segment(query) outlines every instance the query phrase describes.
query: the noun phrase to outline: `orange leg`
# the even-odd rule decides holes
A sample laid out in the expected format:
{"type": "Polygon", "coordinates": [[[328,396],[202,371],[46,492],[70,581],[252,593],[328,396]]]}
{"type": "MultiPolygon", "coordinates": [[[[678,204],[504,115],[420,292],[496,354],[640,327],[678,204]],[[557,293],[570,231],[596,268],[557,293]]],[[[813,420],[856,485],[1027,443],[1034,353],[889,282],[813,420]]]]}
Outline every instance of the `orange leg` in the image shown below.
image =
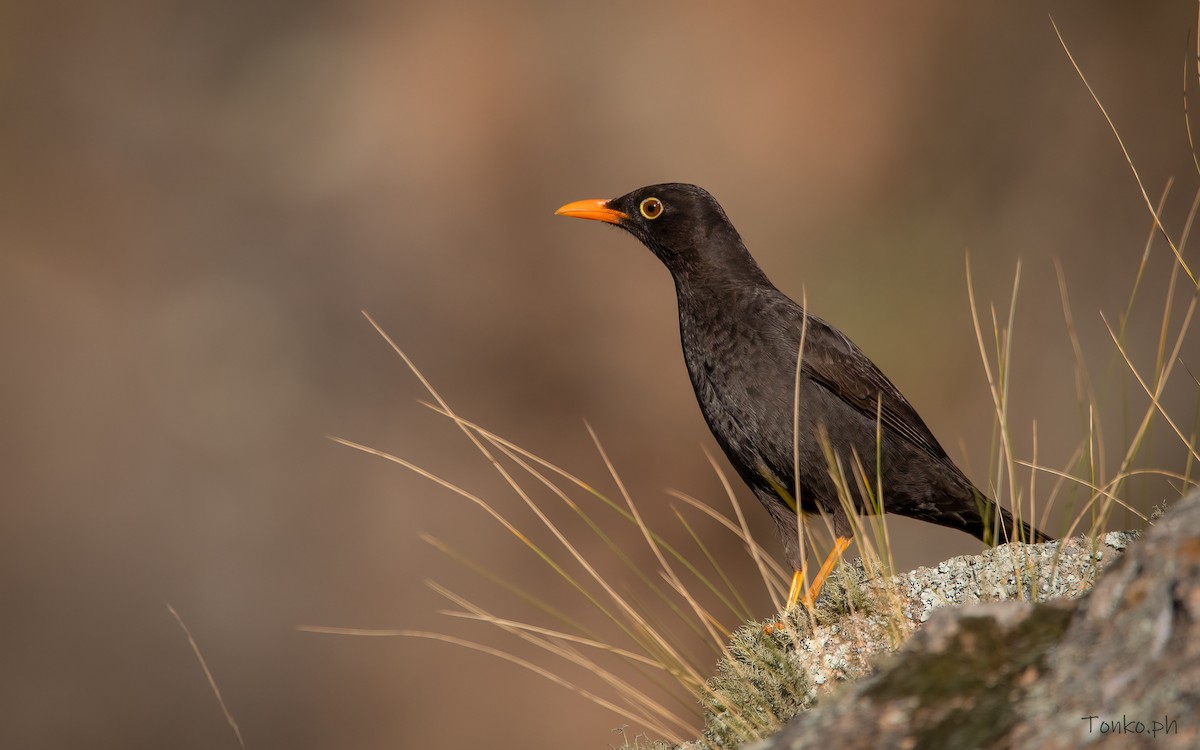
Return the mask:
{"type": "Polygon", "coordinates": [[[799,602],[804,582],[804,570],[796,570],[794,572],[785,606],[785,611],[791,610],[799,602]]]}
{"type": "MultiPolygon", "coordinates": [[[[794,608],[801,598],[805,577],[803,570],[795,570],[792,578],[786,603],[783,612],[787,612],[794,608]]],[[[763,632],[768,635],[784,629],[784,620],[779,620],[765,625],[763,632]]]]}
{"type": "MultiPolygon", "coordinates": [[[[838,535],[833,549],[824,562],[806,595],[800,601],[804,603],[807,608],[812,609],[824,583],[845,550],[849,547],[850,539],[838,535]]],[[[794,576],[793,583],[793,589],[798,587],[797,580],[794,576]]],[[[789,605],[794,603],[789,596],[789,605]]]]}
{"type": "MultiPolygon", "coordinates": [[[[805,577],[803,569],[794,571],[784,612],[789,611],[799,603],[803,603],[807,609],[812,610],[823,585],[844,552],[849,547],[851,540],[847,538],[839,536],[835,542],[834,548],[824,562],[806,595],[801,597],[805,577]]],[[[764,628],[764,633],[769,634],[783,629],[783,621],[768,624],[764,628]]]]}

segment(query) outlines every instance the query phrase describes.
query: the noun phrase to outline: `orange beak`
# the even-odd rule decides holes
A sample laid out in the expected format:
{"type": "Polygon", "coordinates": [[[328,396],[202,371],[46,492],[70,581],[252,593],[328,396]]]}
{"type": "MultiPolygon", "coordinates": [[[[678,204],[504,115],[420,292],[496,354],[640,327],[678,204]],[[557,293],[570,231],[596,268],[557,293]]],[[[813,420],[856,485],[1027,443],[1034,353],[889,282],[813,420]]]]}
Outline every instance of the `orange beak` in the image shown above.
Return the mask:
{"type": "Polygon", "coordinates": [[[578,218],[596,220],[617,225],[621,220],[628,218],[627,214],[608,207],[605,199],[592,199],[572,202],[558,208],[555,214],[578,218]]]}

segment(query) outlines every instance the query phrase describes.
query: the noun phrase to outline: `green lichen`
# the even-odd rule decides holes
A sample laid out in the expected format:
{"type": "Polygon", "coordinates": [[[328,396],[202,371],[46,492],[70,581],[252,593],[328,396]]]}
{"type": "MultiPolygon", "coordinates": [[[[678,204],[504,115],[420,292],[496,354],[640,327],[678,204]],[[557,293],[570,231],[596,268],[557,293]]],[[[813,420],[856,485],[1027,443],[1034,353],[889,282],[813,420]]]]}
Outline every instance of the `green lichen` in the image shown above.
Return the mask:
{"type": "Polygon", "coordinates": [[[811,634],[813,626],[832,626],[846,621],[852,614],[860,615],[872,613],[876,607],[864,584],[866,576],[859,561],[838,568],[826,583],[817,609],[811,612],[799,606],[786,614],[781,622],[752,623],[735,632],[729,645],[729,656],[718,663],[716,676],[707,682],[708,690],[701,700],[706,716],[703,740],[709,748],[734,748],[750,740],[768,736],[776,731],[788,720],[815,703],[812,681],[796,653],[798,644],[811,634]]]}
{"type": "Polygon", "coordinates": [[[1071,617],[1071,612],[1052,606],[1036,606],[1033,612],[1015,628],[1007,629],[990,617],[964,617],[950,642],[935,652],[911,653],[885,672],[877,682],[864,693],[865,699],[883,702],[891,700],[913,701],[911,726],[922,728],[917,736],[917,746],[932,749],[992,746],[1013,728],[1018,718],[1012,711],[1024,689],[1019,682],[1029,669],[1041,671],[1047,646],[1057,641],[1065,631],[1071,617]]]}
{"type": "Polygon", "coordinates": [[[808,679],[792,654],[795,649],[792,637],[783,633],[764,634],[764,625],[755,623],[744,627],[735,633],[729,645],[729,657],[721,660],[717,667],[717,674],[709,680],[702,701],[706,714],[706,722],[703,737],[712,747],[733,748],[747,741],[768,735],[807,705],[808,679]]]}

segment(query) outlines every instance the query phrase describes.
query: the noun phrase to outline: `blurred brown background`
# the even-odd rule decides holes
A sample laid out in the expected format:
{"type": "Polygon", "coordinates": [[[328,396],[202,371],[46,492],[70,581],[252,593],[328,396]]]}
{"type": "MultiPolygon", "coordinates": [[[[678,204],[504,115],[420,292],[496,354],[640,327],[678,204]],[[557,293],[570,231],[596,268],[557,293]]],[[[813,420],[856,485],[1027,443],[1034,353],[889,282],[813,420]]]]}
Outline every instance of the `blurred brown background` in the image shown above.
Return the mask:
{"type": "MultiPolygon", "coordinates": [[[[503,644],[485,629],[444,620],[427,576],[515,617],[529,611],[418,540],[426,531],[552,598],[544,569],[467,502],[403,469],[328,442],[333,433],[398,453],[517,513],[515,498],[452,425],[417,404],[424,391],[358,312],[369,310],[462,413],[598,483],[607,482],[582,421],[592,423],[646,512],[666,518],[669,486],[719,504],[724,497],[701,449],[712,445],[685,380],[667,272],[630,237],[552,215],[568,199],[616,196],[642,184],[680,180],[706,185],[723,203],[774,282],[844,329],[893,377],[976,481],[987,483],[992,410],[967,305],[963,255],[970,251],[979,300],[1006,309],[1017,257],[1023,260],[1011,391],[1019,452],[1030,456],[1030,423],[1037,419],[1041,460],[1063,466],[1086,431],[1052,261],[1061,259],[1093,376],[1122,385],[1099,313],[1115,321],[1124,309],[1151,224],[1116,141],[1060,48],[1047,14],[1052,14],[1122,134],[1153,199],[1174,176],[1166,223],[1177,237],[1198,183],[1187,142],[1182,94],[1195,2],[865,3],[597,3],[162,2],[4,4],[0,11],[0,341],[3,345],[0,558],[0,747],[228,748],[236,745],[166,600],[188,621],[251,748],[605,747],[620,719],[510,664],[440,643],[311,635],[296,624],[432,629],[503,644]]],[[[896,563],[908,567],[979,549],[965,534],[895,520],[896,563]]],[[[1134,355],[1150,369],[1170,260],[1157,242],[1131,327],[1134,355]]],[[[1108,462],[1116,462],[1145,397],[1129,378],[1110,400],[1108,462]]],[[[1184,471],[1179,441],[1159,436],[1142,450],[1144,464],[1184,471]]],[[[770,607],[750,565],[732,548],[728,564],[763,618],[770,607]]],[[[1195,386],[1167,393],[1187,429],[1196,410],[1195,386]]],[[[1172,494],[1161,482],[1150,486],[1145,505],[1172,494]]],[[[1200,371],[1193,338],[1183,360],[1200,371]]]]}

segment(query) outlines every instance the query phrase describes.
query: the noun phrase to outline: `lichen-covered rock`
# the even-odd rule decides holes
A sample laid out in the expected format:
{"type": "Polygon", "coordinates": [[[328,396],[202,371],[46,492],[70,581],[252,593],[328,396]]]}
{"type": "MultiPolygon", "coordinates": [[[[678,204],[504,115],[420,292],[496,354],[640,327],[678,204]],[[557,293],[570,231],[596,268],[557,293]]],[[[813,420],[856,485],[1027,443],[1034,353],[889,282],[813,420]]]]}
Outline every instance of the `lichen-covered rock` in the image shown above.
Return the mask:
{"type": "Polygon", "coordinates": [[[851,691],[797,717],[777,738],[753,747],[778,749],[824,746],[818,738],[837,737],[840,747],[912,747],[954,750],[994,746],[1021,719],[1014,709],[1025,688],[1043,671],[1046,647],[1059,639],[1068,626],[1072,613],[1061,604],[1031,604],[1025,601],[967,605],[935,613],[924,627],[917,631],[897,657],[885,664],[879,673],[855,685],[851,691]]]}
{"type": "MultiPolygon", "coordinates": [[[[1091,586],[1099,571],[1112,562],[1137,535],[1126,532],[1108,534],[1098,539],[1080,538],[1040,545],[1008,544],[977,555],[956,557],[935,566],[881,579],[865,575],[861,561],[845,566],[827,583],[815,614],[799,609],[783,618],[783,628],[765,628],[763,623],[752,623],[737,632],[729,645],[730,657],[722,661],[703,698],[707,716],[703,739],[708,747],[731,748],[775,732],[788,719],[816,704],[825,695],[874,672],[877,661],[900,648],[933,611],[958,605],[991,602],[1039,602],[1075,598],[1091,586]]],[[[993,659],[998,651],[991,649],[983,656],[993,659]]]]}
{"type": "MultiPolygon", "coordinates": [[[[849,748],[1044,748],[1113,747],[1200,748],[1200,565],[1200,493],[1194,493],[1177,504],[1097,580],[1092,594],[1075,602],[1067,601],[1072,591],[1087,587],[1095,573],[1086,565],[1074,570],[1065,550],[1079,539],[1066,543],[1054,576],[1045,578],[1039,561],[1019,588],[1040,601],[1005,601],[1013,581],[991,589],[992,576],[962,585],[962,601],[991,596],[996,602],[943,609],[932,614],[897,655],[882,662],[879,670],[800,714],[775,736],[746,746],[747,750],[796,750],[833,744],[849,748]]],[[[1090,558],[1102,568],[1130,538],[1109,534],[1089,553],[1069,556],[1078,562],[1090,558]]],[[[918,585],[907,601],[938,604],[942,599],[923,595],[918,585]]],[[[927,609],[910,611],[916,621],[929,613],[927,609]]],[[[1001,548],[983,556],[1008,554],[1001,548]]]]}
{"type": "Polygon", "coordinates": [[[1080,603],[1068,631],[1048,655],[1049,674],[1032,686],[1019,709],[1022,720],[1011,735],[1015,746],[1025,748],[1127,747],[1200,748],[1200,497],[1195,492],[1162,517],[1122,559],[1101,577],[1090,596],[1080,603]]]}

